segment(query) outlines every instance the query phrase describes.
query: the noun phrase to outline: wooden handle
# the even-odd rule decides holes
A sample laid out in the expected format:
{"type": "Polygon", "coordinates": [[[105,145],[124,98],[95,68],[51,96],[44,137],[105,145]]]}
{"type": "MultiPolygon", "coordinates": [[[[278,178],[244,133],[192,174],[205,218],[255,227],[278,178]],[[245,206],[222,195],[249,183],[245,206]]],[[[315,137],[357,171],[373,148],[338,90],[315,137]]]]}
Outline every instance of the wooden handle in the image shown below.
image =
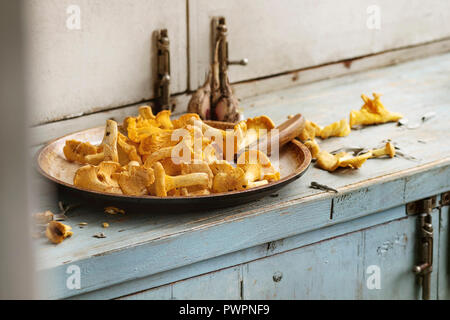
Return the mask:
{"type": "Polygon", "coordinates": [[[281,148],[281,147],[301,134],[305,126],[305,119],[301,114],[297,114],[277,127],[278,132],[270,131],[266,136],[262,137],[257,141],[251,144],[243,150],[237,153],[239,154],[246,150],[265,150],[267,155],[270,156],[272,150],[272,146],[278,139],[278,147],[281,148]]]}

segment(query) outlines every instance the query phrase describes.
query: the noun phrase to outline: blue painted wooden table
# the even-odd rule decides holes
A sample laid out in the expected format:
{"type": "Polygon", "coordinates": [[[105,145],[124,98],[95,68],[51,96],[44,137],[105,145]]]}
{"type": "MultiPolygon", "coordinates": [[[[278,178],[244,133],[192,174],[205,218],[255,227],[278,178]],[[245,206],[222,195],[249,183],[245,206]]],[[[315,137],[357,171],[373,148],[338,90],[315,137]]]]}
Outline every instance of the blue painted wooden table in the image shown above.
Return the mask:
{"type": "MultiPolygon", "coordinates": [[[[348,137],[327,139],[320,144],[328,152],[344,146],[376,146],[386,139],[391,139],[399,145],[403,152],[415,158],[371,159],[359,170],[343,170],[331,173],[311,167],[303,177],[275,194],[250,204],[205,212],[167,214],[148,207],[127,211],[125,215],[107,215],[99,208],[85,204],[71,211],[66,222],[74,228],[74,236],[56,247],[42,238],[35,242],[39,279],[45,287],[44,296],[49,298],[204,299],[419,299],[421,287],[411,269],[417,262],[417,216],[407,216],[405,207],[407,203],[434,195],[438,196],[450,190],[450,53],[389,67],[310,84],[256,97],[245,101],[245,114],[249,117],[266,113],[280,124],[289,114],[301,113],[322,126],[349,116],[350,110],[361,107],[360,93],[382,92],[382,101],[389,110],[403,113],[411,124],[420,123],[422,115],[431,111],[437,114],[416,129],[408,129],[392,123],[355,130],[348,137]],[[308,188],[312,180],[338,188],[338,195],[308,188]],[[72,280],[78,269],[80,273],[80,288],[74,287],[72,280]],[[92,236],[102,231],[107,237],[99,240],[92,236]],[[101,222],[109,222],[110,228],[102,229],[101,222]],[[82,222],[89,224],[82,228],[77,225],[82,222]],[[373,280],[376,274],[380,275],[379,282],[373,280]]],[[[432,299],[450,299],[449,232],[449,206],[437,206],[432,213],[434,229],[434,265],[431,290],[432,299]]],[[[57,200],[72,203],[83,202],[71,193],[60,191],[58,198],[40,197],[40,207],[54,210],[57,200]]]]}

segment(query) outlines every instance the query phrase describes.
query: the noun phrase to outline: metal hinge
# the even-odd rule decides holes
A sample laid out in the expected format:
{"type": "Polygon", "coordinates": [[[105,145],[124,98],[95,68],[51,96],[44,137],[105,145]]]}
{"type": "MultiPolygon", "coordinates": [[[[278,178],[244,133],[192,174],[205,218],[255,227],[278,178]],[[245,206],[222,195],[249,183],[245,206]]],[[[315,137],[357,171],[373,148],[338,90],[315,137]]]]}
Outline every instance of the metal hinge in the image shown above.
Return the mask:
{"type": "Polygon", "coordinates": [[[434,235],[432,223],[432,210],[438,208],[449,205],[450,203],[450,192],[447,192],[441,195],[441,200],[437,203],[437,196],[435,196],[409,203],[406,206],[406,211],[407,215],[415,215],[419,214],[419,222],[418,245],[420,260],[418,264],[413,267],[413,272],[419,276],[422,284],[422,298],[429,301],[431,293],[431,275],[433,267],[433,247],[434,235]]]}
{"type": "Polygon", "coordinates": [[[217,47],[218,51],[219,77],[221,91],[227,84],[226,72],[229,65],[237,65],[246,66],[248,63],[248,59],[246,58],[240,60],[236,60],[230,61],[229,58],[228,39],[227,41],[228,29],[225,17],[214,17],[212,21],[213,33],[212,31],[213,39],[212,56],[214,61],[215,52],[217,47]]]}
{"type": "Polygon", "coordinates": [[[170,79],[171,81],[170,72],[170,43],[167,29],[162,29],[157,32],[156,41],[157,39],[157,75],[156,92],[158,107],[164,110],[168,110],[172,109],[170,101],[170,79]]]}
{"type": "Polygon", "coordinates": [[[427,212],[431,212],[433,209],[438,207],[437,204],[437,198],[438,197],[435,196],[408,203],[406,206],[406,211],[407,215],[415,215],[427,212]]]}
{"type": "Polygon", "coordinates": [[[415,215],[426,212],[429,210],[437,209],[446,206],[450,206],[450,190],[448,192],[441,194],[439,203],[437,200],[437,196],[433,196],[431,197],[419,200],[406,204],[406,215],[415,215]]]}

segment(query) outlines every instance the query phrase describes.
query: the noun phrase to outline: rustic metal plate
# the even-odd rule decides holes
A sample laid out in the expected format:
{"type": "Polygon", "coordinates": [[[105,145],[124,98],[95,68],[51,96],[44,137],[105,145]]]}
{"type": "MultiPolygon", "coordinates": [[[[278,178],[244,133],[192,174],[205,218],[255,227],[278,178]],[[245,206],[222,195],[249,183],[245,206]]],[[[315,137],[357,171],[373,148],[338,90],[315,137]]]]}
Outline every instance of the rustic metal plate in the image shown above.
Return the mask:
{"type": "MultiPolygon", "coordinates": [[[[281,180],[266,185],[246,190],[200,196],[174,197],[136,196],[121,195],[92,191],[79,188],[73,185],[73,178],[80,164],[68,162],[64,157],[63,150],[66,140],[74,139],[81,141],[87,141],[93,144],[100,144],[104,134],[104,127],[102,126],[70,134],[56,139],[50,142],[37,153],[37,163],[39,172],[45,177],[58,184],[73,191],[78,192],[80,196],[86,197],[91,201],[103,201],[139,204],[140,205],[148,205],[154,208],[158,207],[167,210],[175,209],[179,211],[197,210],[227,207],[247,203],[273,193],[289,183],[299,178],[308,168],[311,162],[311,156],[309,151],[301,142],[294,140],[282,147],[279,153],[279,159],[281,180]]],[[[232,128],[233,124],[210,121],[209,125],[222,129],[232,128]]]]}

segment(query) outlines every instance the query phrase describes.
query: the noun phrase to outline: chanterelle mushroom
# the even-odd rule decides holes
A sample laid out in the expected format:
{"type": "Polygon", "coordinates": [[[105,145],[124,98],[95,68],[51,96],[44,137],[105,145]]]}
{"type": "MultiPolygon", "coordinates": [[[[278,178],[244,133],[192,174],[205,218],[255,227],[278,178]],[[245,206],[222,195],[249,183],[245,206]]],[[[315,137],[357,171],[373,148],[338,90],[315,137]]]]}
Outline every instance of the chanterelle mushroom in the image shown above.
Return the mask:
{"type": "Polygon", "coordinates": [[[153,166],[154,173],[155,177],[155,181],[150,188],[151,194],[161,197],[167,196],[167,192],[174,189],[193,186],[201,186],[206,187],[208,186],[209,178],[206,173],[193,173],[184,175],[174,176],[170,176],[166,175],[164,168],[160,162],[156,162],[153,166]]]}
{"type": "Polygon", "coordinates": [[[236,167],[229,172],[220,172],[216,174],[213,180],[213,186],[212,191],[218,193],[232,191],[236,191],[240,190],[245,189],[246,186],[245,175],[244,171],[240,168],[236,167]]]}
{"type": "Polygon", "coordinates": [[[66,140],[65,145],[63,149],[63,153],[68,161],[77,162],[83,164],[89,164],[96,165],[103,161],[104,156],[103,155],[103,150],[102,146],[95,146],[87,142],[82,142],[75,140],[66,140]]]}
{"type": "Polygon", "coordinates": [[[371,150],[372,154],[372,157],[380,157],[386,155],[392,158],[395,156],[395,147],[389,142],[387,142],[384,148],[379,149],[371,150]]]}
{"type": "Polygon", "coordinates": [[[323,128],[320,132],[320,136],[322,139],[326,139],[330,137],[343,137],[349,135],[351,131],[350,127],[346,119],[343,119],[339,121],[331,124],[323,128]]]}
{"type": "Polygon", "coordinates": [[[111,176],[116,179],[124,195],[140,196],[148,194],[148,189],[155,179],[154,174],[152,169],[141,166],[136,162],[130,162],[127,167],[127,170],[119,173],[115,173],[111,176]]]}
{"type": "Polygon", "coordinates": [[[122,194],[122,191],[117,181],[111,177],[113,174],[121,171],[121,167],[119,163],[108,161],[102,161],[99,166],[87,165],[79,168],[75,174],[74,181],[74,185],[81,188],[101,192],[105,192],[118,194],[122,194]]]}
{"type": "Polygon", "coordinates": [[[358,125],[367,125],[384,123],[393,121],[397,121],[404,116],[401,114],[388,111],[380,101],[380,94],[373,93],[374,100],[369,98],[364,94],[361,96],[364,101],[364,105],[362,106],[360,110],[352,110],[350,114],[350,127],[358,125]]]}
{"type": "Polygon", "coordinates": [[[45,233],[47,237],[52,243],[57,244],[61,243],[65,239],[73,235],[73,231],[70,231],[72,228],[57,221],[52,221],[48,223],[45,233]]]}
{"type": "Polygon", "coordinates": [[[240,155],[237,161],[237,166],[242,169],[245,173],[245,185],[248,185],[249,183],[261,180],[275,181],[280,179],[280,173],[271,165],[269,158],[265,154],[260,151],[254,150],[250,150],[245,152],[240,155]]]}

